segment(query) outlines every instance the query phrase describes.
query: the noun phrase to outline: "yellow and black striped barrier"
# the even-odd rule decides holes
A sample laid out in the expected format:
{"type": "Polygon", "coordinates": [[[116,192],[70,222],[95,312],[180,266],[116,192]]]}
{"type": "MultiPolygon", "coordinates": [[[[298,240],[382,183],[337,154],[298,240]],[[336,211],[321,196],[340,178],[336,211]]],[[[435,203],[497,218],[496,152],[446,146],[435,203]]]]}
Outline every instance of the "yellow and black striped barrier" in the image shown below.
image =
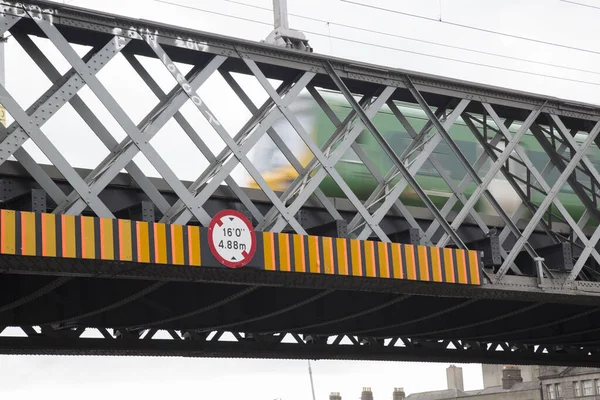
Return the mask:
{"type": "MultiPolygon", "coordinates": [[[[9,255],[90,259],[125,262],[148,263],[179,266],[210,267],[221,266],[211,253],[207,241],[207,229],[196,226],[168,224],[115,219],[0,210],[0,254],[9,255]]],[[[458,249],[430,247],[370,241],[266,232],[256,232],[257,248],[253,258],[246,267],[273,271],[426,281],[459,284],[480,285],[480,264],[477,252],[458,249]]]]}

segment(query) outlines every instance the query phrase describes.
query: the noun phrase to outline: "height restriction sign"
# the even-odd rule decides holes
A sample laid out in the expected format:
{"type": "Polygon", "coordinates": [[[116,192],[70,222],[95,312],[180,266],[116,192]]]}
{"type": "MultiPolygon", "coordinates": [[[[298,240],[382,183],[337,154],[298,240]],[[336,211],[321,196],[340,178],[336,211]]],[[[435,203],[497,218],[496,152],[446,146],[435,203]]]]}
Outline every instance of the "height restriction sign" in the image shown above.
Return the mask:
{"type": "Polygon", "coordinates": [[[208,232],[208,242],[212,253],[219,262],[224,265],[231,268],[240,268],[247,264],[252,258],[256,249],[256,234],[250,222],[244,215],[237,211],[233,210],[223,210],[213,217],[209,225],[208,232]]]}

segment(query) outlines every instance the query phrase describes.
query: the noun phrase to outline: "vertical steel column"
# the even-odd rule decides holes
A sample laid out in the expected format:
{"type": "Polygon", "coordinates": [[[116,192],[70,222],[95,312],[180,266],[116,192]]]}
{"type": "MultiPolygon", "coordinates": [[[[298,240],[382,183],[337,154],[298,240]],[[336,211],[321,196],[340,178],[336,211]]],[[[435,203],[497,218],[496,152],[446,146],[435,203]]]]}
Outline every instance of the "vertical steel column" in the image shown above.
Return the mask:
{"type": "Polygon", "coordinates": [[[274,20],[274,28],[277,29],[279,28],[288,29],[289,27],[288,15],[287,0],[273,0],[274,20]]]}

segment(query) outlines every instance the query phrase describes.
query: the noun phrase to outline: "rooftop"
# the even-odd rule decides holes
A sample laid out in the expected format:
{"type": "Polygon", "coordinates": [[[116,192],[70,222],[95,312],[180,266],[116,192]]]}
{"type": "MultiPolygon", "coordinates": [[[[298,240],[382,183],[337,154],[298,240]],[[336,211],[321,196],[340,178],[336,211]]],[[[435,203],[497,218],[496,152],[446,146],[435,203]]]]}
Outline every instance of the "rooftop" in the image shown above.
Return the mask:
{"type": "Polygon", "coordinates": [[[477,390],[463,391],[456,389],[447,389],[443,390],[417,393],[412,394],[406,397],[406,400],[442,400],[460,398],[473,396],[507,392],[514,392],[536,390],[540,388],[540,381],[534,382],[520,382],[516,383],[509,389],[505,389],[500,385],[477,390]]]}

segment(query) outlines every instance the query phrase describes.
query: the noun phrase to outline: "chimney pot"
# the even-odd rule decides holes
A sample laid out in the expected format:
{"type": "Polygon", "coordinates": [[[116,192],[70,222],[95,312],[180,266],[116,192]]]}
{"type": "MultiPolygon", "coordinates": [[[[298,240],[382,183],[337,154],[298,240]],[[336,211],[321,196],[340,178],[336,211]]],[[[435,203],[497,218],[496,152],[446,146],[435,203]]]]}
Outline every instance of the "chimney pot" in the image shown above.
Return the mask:
{"type": "Polygon", "coordinates": [[[330,396],[329,397],[330,400],[342,400],[341,396],[339,392],[331,392],[330,396]]]}
{"type": "Polygon", "coordinates": [[[361,396],[361,400],[373,400],[373,394],[370,387],[363,387],[363,390],[361,396]]]}
{"type": "Polygon", "coordinates": [[[454,365],[450,365],[446,370],[447,378],[447,385],[448,389],[456,389],[462,391],[464,391],[463,375],[462,368],[454,365]]]}
{"type": "Polygon", "coordinates": [[[404,400],[406,396],[403,388],[394,388],[393,399],[394,400],[404,400]]]}
{"type": "Polygon", "coordinates": [[[519,367],[515,366],[505,366],[503,369],[502,386],[504,390],[509,390],[517,383],[523,382],[523,379],[521,375],[521,371],[519,367]]]}

